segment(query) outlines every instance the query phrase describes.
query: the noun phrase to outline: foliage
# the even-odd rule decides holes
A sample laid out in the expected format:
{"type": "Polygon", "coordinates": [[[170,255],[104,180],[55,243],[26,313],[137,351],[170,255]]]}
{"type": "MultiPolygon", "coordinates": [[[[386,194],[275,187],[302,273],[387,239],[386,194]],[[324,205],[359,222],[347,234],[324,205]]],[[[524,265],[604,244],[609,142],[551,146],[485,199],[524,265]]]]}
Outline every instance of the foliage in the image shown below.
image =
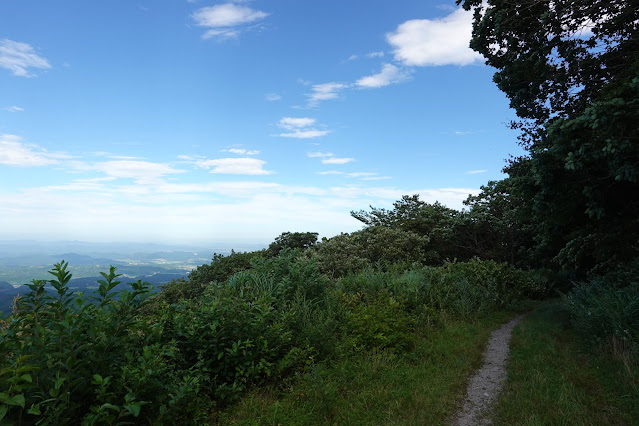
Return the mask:
{"type": "Polygon", "coordinates": [[[520,2],[460,0],[465,9],[474,9],[474,23],[471,47],[482,54],[496,70],[494,80],[510,101],[522,121],[512,125],[522,131],[520,140],[528,152],[527,158],[513,161],[518,168],[526,167],[529,178],[521,192],[527,195],[535,219],[540,225],[535,236],[539,252],[550,255],[561,268],[575,270],[583,278],[589,270],[603,274],[627,264],[639,256],[639,219],[635,213],[639,208],[639,150],[637,142],[639,127],[639,61],[636,54],[639,49],[639,10],[634,3],[621,0],[605,1],[568,0],[548,2],[528,1],[520,2]]]}
{"type": "Polygon", "coordinates": [[[222,283],[227,281],[233,274],[250,268],[252,259],[258,257],[265,255],[265,250],[250,252],[238,252],[232,251],[230,255],[226,256],[216,253],[213,256],[212,263],[201,265],[191,272],[186,280],[182,279],[174,280],[162,286],[162,291],[156,298],[155,302],[159,303],[165,301],[169,303],[175,303],[184,298],[188,299],[198,297],[203,294],[207,286],[216,282],[222,283]]]}
{"type": "Polygon", "coordinates": [[[318,233],[312,232],[284,232],[273,241],[269,246],[267,250],[270,256],[277,256],[280,252],[282,250],[286,248],[291,249],[306,249],[312,247],[317,243],[318,233]]]}
{"type": "Polygon", "coordinates": [[[406,349],[410,344],[410,333],[414,326],[415,320],[405,309],[402,302],[394,297],[387,291],[381,291],[372,298],[362,293],[343,293],[339,295],[345,311],[343,327],[346,338],[344,345],[350,349],[376,349],[399,350],[406,349]]]}
{"type": "Polygon", "coordinates": [[[430,259],[432,254],[429,250],[429,238],[410,231],[406,231],[379,226],[372,226],[350,234],[344,234],[328,239],[323,239],[315,250],[321,270],[331,277],[338,277],[359,271],[364,267],[379,263],[409,265],[414,262],[424,262],[430,259]]]}
{"type": "Polygon", "coordinates": [[[408,235],[417,235],[424,238],[421,249],[422,253],[418,253],[412,258],[428,264],[439,264],[447,259],[460,258],[464,255],[458,250],[458,243],[454,229],[456,221],[460,214],[458,211],[448,208],[437,202],[430,204],[420,200],[418,195],[404,195],[401,200],[394,203],[392,210],[370,207],[371,211],[367,212],[363,210],[350,212],[352,216],[372,228],[387,229],[404,232],[408,235]]]}
{"type": "MultiPolygon", "coordinates": [[[[145,423],[162,424],[214,422],[218,412],[255,387],[277,382],[300,373],[324,359],[333,362],[370,351],[394,357],[414,350],[415,330],[428,330],[453,318],[481,318],[515,301],[533,288],[527,274],[508,265],[476,260],[447,264],[441,267],[422,267],[419,263],[404,271],[405,261],[395,265],[378,262],[378,268],[352,273],[335,282],[321,272],[321,258],[316,250],[282,249],[277,257],[254,256],[248,269],[234,273],[224,282],[210,282],[197,297],[180,297],[175,302],[154,298],[154,309],[146,309],[151,288],[143,282],[131,283],[131,290],[116,291],[121,282],[113,266],[99,282],[99,290],[92,299],[69,292],[68,284],[71,276],[64,261],[53,268],[54,280],[49,281],[57,296],[47,294],[45,281],[34,281],[18,309],[0,331],[0,388],[0,414],[8,424],[100,424],[145,423]]],[[[373,227],[352,237],[371,259],[400,253],[395,259],[403,259],[409,249],[395,251],[411,238],[409,232],[373,227]],[[381,236],[397,236],[388,247],[381,248],[381,236]]]]}
{"type": "Polygon", "coordinates": [[[514,330],[510,344],[511,350],[507,367],[507,380],[495,407],[493,423],[506,425],[519,424],[557,425],[566,423],[589,425],[618,424],[637,424],[639,420],[639,365],[626,366],[597,351],[584,351],[583,346],[568,325],[569,315],[564,306],[556,302],[542,304],[524,318],[514,330]]]}
{"type": "Polygon", "coordinates": [[[605,278],[596,278],[589,282],[578,285],[568,294],[564,296],[564,301],[570,313],[572,323],[576,331],[587,341],[594,345],[604,345],[609,348],[618,345],[625,348],[629,351],[639,351],[639,281],[635,278],[634,282],[620,288],[605,282],[605,278]]]}
{"type": "Polygon", "coordinates": [[[447,424],[458,408],[458,401],[465,396],[467,378],[481,363],[483,350],[492,330],[509,317],[501,313],[471,322],[450,320],[426,333],[408,332],[412,350],[408,353],[381,351],[356,351],[334,362],[317,364],[308,374],[251,392],[235,406],[228,409],[221,416],[221,424],[318,425],[336,424],[353,425],[377,424],[392,425],[418,425],[447,424]]]}

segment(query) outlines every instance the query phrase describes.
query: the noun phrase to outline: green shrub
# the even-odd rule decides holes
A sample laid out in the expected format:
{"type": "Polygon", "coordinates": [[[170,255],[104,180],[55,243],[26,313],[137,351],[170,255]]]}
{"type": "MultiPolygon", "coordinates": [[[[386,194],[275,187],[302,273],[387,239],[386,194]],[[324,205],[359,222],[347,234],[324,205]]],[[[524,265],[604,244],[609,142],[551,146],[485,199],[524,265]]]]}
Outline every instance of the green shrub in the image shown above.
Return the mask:
{"type": "Polygon", "coordinates": [[[264,250],[250,252],[238,252],[232,251],[230,255],[226,256],[215,253],[211,263],[199,266],[189,274],[188,279],[177,279],[161,286],[162,291],[154,298],[153,303],[159,306],[162,302],[175,303],[184,298],[189,299],[195,298],[201,296],[204,292],[207,286],[214,282],[224,283],[233,275],[238,272],[250,269],[252,259],[264,256],[268,253],[264,250]]]}
{"type": "Polygon", "coordinates": [[[611,284],[604,278],[598,278],[586,283],[575,286],[572,291],[563,297],[564,301],[570,312],[573,326],[584,339],[594,345],[611,345],[614,340],[621,343],[631,350],[639,349],[639,283],[634,281],[621,288],[611,284]]]}
{"type": "Polygon", "coordinates": [[[342,332],[345,336],[344,344],[347,348],[371,350],[371,349],[402,350],[408,348],[411,341],[410,334],[415,324],[414,319],[407,312],[402,302],[394,297],[386,290],[382,290],[372,298],[360,293],[341,293],[340,298],[345,310],[344,321],[342,325],[342,332]]]}

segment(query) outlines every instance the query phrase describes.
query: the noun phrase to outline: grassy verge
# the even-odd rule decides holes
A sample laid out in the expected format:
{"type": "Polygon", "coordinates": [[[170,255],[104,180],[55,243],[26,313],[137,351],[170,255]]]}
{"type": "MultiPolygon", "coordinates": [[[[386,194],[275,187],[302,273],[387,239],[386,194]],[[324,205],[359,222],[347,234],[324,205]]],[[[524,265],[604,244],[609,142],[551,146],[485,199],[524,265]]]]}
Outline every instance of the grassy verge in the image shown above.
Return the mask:
{"type": "Polygon", "coordinates": [[[450,321],[425,335],[414,334],[415,349],[409,353],[398,355],[383,353],[362,353],[350,356],[331,365],[316,365],[311,372],[288,382],[249,394],[230,410],[221,415],[221,424],[308,424],[444,424],[456,412],[459,403],[465,392],[467,378],[481,363],[483,350],[492,330],[510,318],[511,314],[499,313],[484,319],[473,322],[450,321]]]}
{"type": "Polygon", "coordinates": [[[623,363],[614,361],[608,354],[590,353],[584,350],[568,326],[568,314],[558,303],[543,305],[527,316],[515,329],[511,342],[511,352],[508,365],[508,379],[494,412],[494,424],[543,425],[577,424],[584,425],[615,424],[639,424],[639,383],[630,377],[637,377],[636,371],[631,374],[623,363]]]}

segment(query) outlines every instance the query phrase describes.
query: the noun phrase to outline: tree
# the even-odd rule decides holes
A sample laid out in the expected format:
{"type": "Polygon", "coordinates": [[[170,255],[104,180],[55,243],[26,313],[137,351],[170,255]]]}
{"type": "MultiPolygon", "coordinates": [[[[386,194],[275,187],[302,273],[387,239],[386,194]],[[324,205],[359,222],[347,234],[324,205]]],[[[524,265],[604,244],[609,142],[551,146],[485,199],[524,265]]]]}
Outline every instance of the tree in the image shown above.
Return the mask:
{"type": "Polygon", "coordinates": [[[272,256],[277,256],[281,250],[285,248],[294,249],[306,249],[312,247],[317,243],[318,233],[312,232],[283,232],[268,246],[268,253],[272,256]]]}
{"type": "Polygon", "coordinates": [[[460,213],[437,202],[430,204],[420,200],[418,194],[410,196],[405,195],[393,204],[394,208],[390,210],[370,206],[371,211],[352,211],[351,215],[369,227],[384,227],[427,237],[429,241],[429,263],[438,263],[447,259],[462,258],[463,254],[458,251],[459,246],[454,239],[453,226],[460,213]]]}
{"type": "Polygon", "coordinates": [[[457,0],[466,10],[475,10],[471,47],[486,57],[487,64],[497,68],[493,80],[507,96],[521,120],[512,126],[521,129],[520,141],[529,153],[525,161],[534,185],[530,200],[534,216],[540,221],[538,244],[544,250],[550,250],[561,267],[584,271],[589,270],[603,272],[619,263],[627,263],[639,255],[639,220],[636,213],[639,209],[639,76],[639,6],[636,1],[608,0],[526,0],[518,2],[499,0],[457,0]]]}

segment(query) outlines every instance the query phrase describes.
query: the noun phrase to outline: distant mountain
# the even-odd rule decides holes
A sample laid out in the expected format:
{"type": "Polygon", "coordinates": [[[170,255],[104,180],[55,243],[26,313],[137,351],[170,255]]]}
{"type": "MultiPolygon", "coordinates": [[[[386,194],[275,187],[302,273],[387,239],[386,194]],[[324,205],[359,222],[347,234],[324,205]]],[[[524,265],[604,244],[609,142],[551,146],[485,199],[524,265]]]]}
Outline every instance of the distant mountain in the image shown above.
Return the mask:
{"type": "MultiPolygon", "coordinates": [[[[183,278],[187,275],[185,271],[178,273],[156,273],[132,277],[127,277],[123,276],[118,278],[122,283],[115,288],[115,292],[131,288],[126,284],[140,280],[154,286],[153,292],[159,291],[161,285],[169,282],[174,279],[183,278]]],[[[14,299],[17,294],[25,295],[30,289],[25,285],[15,288],[9,283],[4,281],[0,281],[0,314],[9,315],[14,299]]],[[[85,292],[85,296],[87,296],[99,287],[98,280],[103,279],[102,276],[71,279],[68,285],[72,292],[85,292]]],[[[48,284],[49,291],[53,291],[48,284]]]]}
{"type": "Polygon", "coordinates": [[[241,243],[181,244],[135,243],[128,242],[100,243],[77,241],[44,241],[22,240],[12,241],[0,240],[0,258],[7,257],[13,257],[30,254],[43,255],[54,255],[58,253],[80,253],[96,257],[102,257],[117,258],[122,255],[130,255],[135,253],[182,252],[188,252],[197,253],[209,259],[214,252],[225,254],[230,253],[231,249],[238,251],[249,251],[256,250],[266,247],[268,243],[253,244],[241,243]]]}
{"type": "Polygon", "coordinates": [[[50,266],[63,260],[70,263],[72,265],[97,265],[106,266],[113,265],[115,266],[124,264],[125,263],[108,258],[97,258],[90,256],[73,253],[66,253],[62,254],[48,255],[29,254],[11,257],[0,258],[0,266],[38,266],[45,265],[50,266]]]}

